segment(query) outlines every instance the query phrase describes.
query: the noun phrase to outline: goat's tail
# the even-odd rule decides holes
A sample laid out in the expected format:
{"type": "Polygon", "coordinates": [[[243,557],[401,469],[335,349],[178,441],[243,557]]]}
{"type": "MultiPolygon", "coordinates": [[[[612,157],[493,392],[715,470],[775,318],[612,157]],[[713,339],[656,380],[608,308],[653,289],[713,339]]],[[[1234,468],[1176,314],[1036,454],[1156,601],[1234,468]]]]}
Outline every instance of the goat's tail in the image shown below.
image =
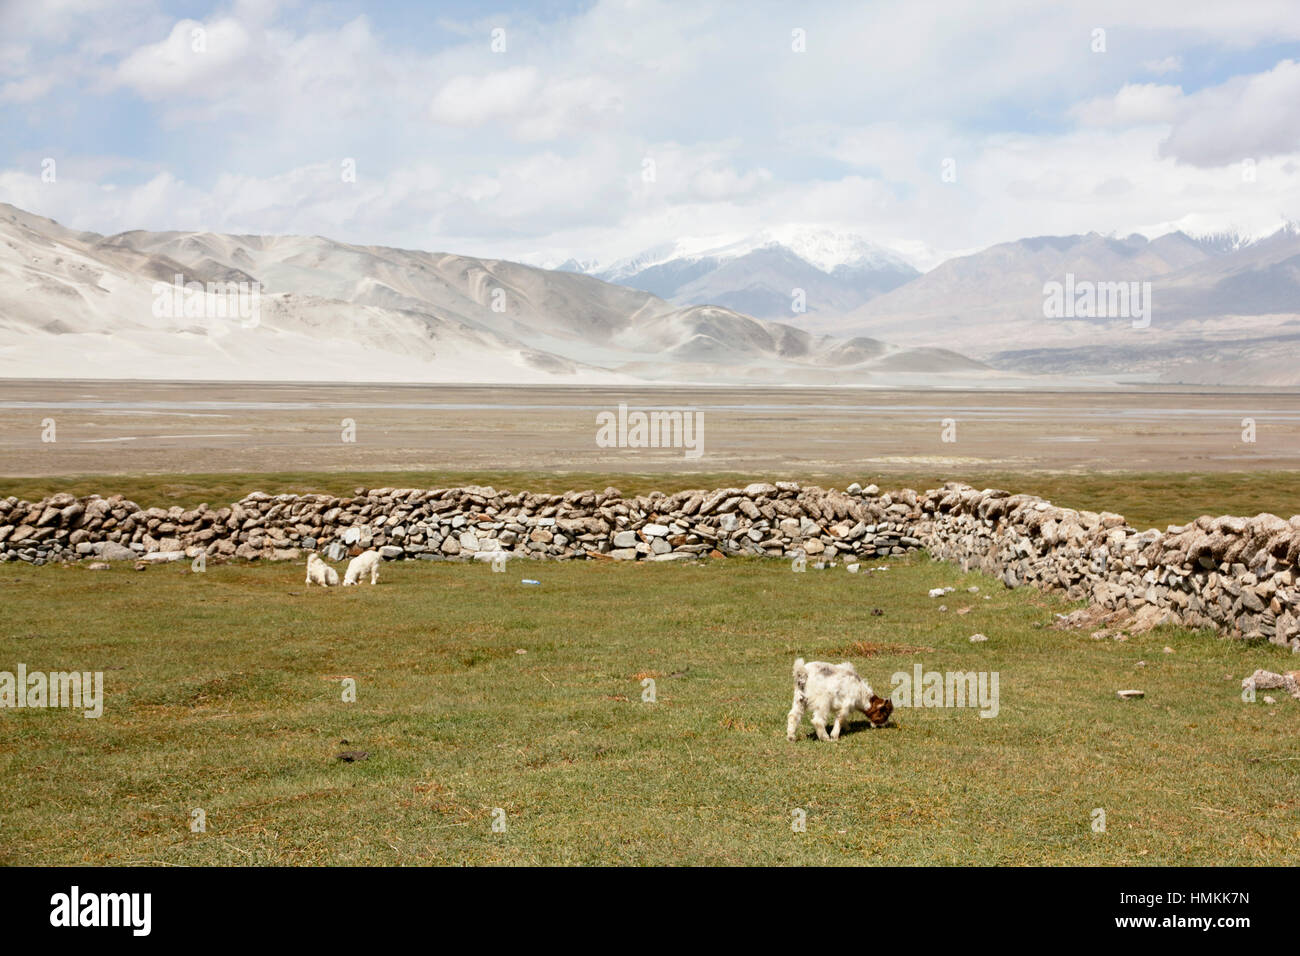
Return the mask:
{"type": "Polygon", "coordinates": [[[795,660],[793,667],[793,676],[795,689],[801,692],[805,689],[807,678],[807,670],[804,658],[800,657],[795,660]]]}

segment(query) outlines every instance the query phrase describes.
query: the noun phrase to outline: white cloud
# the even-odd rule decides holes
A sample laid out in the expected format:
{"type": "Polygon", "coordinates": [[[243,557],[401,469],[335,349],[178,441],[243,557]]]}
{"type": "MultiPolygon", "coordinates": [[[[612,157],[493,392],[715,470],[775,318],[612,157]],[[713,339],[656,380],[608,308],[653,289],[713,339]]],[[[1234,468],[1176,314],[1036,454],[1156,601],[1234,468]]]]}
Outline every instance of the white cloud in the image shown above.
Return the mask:
{"type": "Polygon", "coordinates": [[[1164,125],[1169,132],[1159,145],[1158,154],[1193,166],[1216,167],[1240,162],[1244,158],[1258,159],[1300,152],[1300,63],[1285,59],[1269,70],[1256,74],[1236,77],[1187,95],[1181,87],[1157,84],[1126,84],[1112,97],[1096,98],[1072,108],[1071,115],[1085,125],[1123,128],[1147,125],[1164,125]]]}
{"type": "Polygon", "coordinates": [[[1150,73],[1164,75],[1169,73],[1180,72],[1183,68],[1182,57],[1172,55],[1156,60],[1148,60],[1143,62],[1143,69],[1150,73]]]}
{"type": "Polygon", "coordinates": [[[115,80],[150,100],[180,94],[210,98],[229,85],[241,81],[240,73],[247,75],[255,72],[256,55],[251,37],[242,24],[231,18],[224,18],[205,24],[191,19],[177,22],[165,40],[137,50],[120,63],[114,74],[115,80]]]}
{"type": "Polygon", "coordinates": [[[8,82],[0,86],[0,102],[28,103],[40,99],[49,93],[57,83],[57,77],[52,73],[45,73],[26,77],[22,79],[8,82]]]}
{"type": "Polygon", "coordinates": [[[78,100],[88,110],[142,100],[148,154],[123,156],[138,165],[126,171],[61,152],[57,187],[32,179],[37,159],[60,144],[7,129],[11,172],[0,175],[0,197],[85,229],[168,228],[325,234],[348,240],[507,256],[554,249],[605,259],[684,235],[745,234],[795,221],[863,232],[898,249],[959,250],[1032,234],[1136,229],[1198,217],[1243,225],[1300,213],[1299,85],[1292,62],[1200,90],[1181,73],[1182,57],[1300,39],[1300,21],[1287,4],[1270,0],[1232,8],[1174,0],[1099,0],[1085,11],[1002,0],[950,4],[942,17],[905,0],[785,8],[759,4],[742,13],[718,0],[676,4],[598,0],[567,18],[541,23],[521,13],[461,23],[414,21],[410,36],[388,36],[379,17],[341,20],[264,0],[243,0],[179,22],[156,9],[133,7],[128,19],[95,2],[66,23],[71,45],[50,56],[31,12],[0,14],[19,28],[0,31],[22,69],[0,69],[0,109],[31,115],[78,100]],[[1259,177],[1248,189],[1222,166],[1256,157],[1259,177]],[[1091,54],[1090,29],[1105,22],[1112,52],[1091,54]],[[504,23],[509,52],[490,53],[489,29],[504,23]],[[341,182],[339,162],[356,158],[358,182],[341,182]],[[807,30],[807,53],[789,49],[794,25],[807,30]],[[943,182],[940,163],[956,163],[957,181],[943,182]],[[205,52],[193,50],[193,29],[204,28],[205,52]],[[642,176],[646,157],[656,164],[652,183],[642,176]],[[1177,75],[1183,86],[1146,79],[1177,75]]]}
{"type": "Polygon", "coordinates": [[[1244,156],[1256,159],[1300,152],[1300,63],[1285,59],[1266,73],[1234,78],[1218,86],[1205,89],[1185,98],[1169,137],[1161,145],[1159,153],[1196,166],[1220,166],[1240,161],[1244,156]]]}
{"type": "Polygon", "coordinates": [[[581,128],[588,130],[604,117],[622,109],[618,90],[610,83],[597,76],[567,77],[543,80],[537,68],[523,65],[479,76],[461,75],[452,78],[435,95],[429,109],[430,117],[437,123],[450,126],[477,127],[489,124],[504,124],[522,141],[538,141],[554,139],[566,131],[581,128]]]}
{"type": "Polygon", "coordinates": [[[453,77],[434,97],[430,107],[430,113],[435,122],[456,126],[479,126],[485,123],[516,117],[525,110],[535,97],[539,83],[537,69],[530,67],[517,67],[477,77],[465,75],[453,77]]]}
{"type": "Polygon", "coordinates": [[[1095,126],[1129,126],[1172,123],[1182,109],[1184,97],[1181,87],[1155,84],[1126,84],[1112,97],[1095,99],[1075,108],[1072,113],[1083,124],[1095,126]]]}

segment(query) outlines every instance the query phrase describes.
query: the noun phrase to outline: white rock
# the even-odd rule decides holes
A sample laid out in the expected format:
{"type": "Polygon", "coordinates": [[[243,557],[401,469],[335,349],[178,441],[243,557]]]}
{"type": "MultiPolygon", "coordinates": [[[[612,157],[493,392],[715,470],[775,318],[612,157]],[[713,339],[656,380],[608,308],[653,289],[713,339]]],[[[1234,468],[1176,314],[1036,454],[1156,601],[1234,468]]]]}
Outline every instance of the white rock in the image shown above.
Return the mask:
{"type": "Polygon", "coordinates": [[[983,633],[977,633],[970,636],[969,641],[973,643],[987,642],[988,638],[983,633]]]}
{"type": "Polygon", "coordinates": [[[176,551],[158,551],[139,556],[139,560],[150,563],[159,563],[183,560],[186,556],[184,550],[178,550],[176,551]]]}

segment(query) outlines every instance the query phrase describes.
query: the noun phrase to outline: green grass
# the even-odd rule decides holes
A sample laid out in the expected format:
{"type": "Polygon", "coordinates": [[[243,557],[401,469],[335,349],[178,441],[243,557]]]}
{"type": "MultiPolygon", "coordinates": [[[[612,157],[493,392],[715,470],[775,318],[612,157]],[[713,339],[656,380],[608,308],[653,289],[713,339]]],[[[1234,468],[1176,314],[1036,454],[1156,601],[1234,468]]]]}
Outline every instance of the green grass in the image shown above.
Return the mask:
{"type": "Polygon", "coordinates": [[[724,472],[692,473],[606,473],[535,471],[461,472],[454,471],[310,472],[255,474],[240,473],[126,476],[110,475],[0,479],[0,497],[13,495],[33,501],[60,491],[78,495],[122,493],[143,507],[208,504],[221,507],[255,490],[274,494],[318,492],[346,497],[358,487],[447,487],[472,484],[489,485],[502,489],[559,493],[570,490],[614,486],[626,494],[746,485],[754,480],[796,480],[809,484],[843,488],[853,482],[877,483],[884,489],[910,487],[921,490],[938,487],[950,480],[1042,496],[1063,507],[1123,513],[1135,527],[1158,527],[1187,522],[1201,515],[1274,513],[1286,517],[1300,513],[1300,484],[1294,472],[1141,474],[1137,473],[1075,474],[1071,473],[921,472],[891,474],[823,472],[761,475],[724,472]]]}
{"type": "Polygon", "coordinates": [[[733,559],[696,566],[513,562],[505,575],[481,565],[408,563],[386,566],[379,587],[308,591],[300,565],[228,565],[186,575],[178,565],[93,572],[81,567],[0,566],[0,669],[104,670],[107,701],[98,721],[63,710],[0,710],[0,863],[337,864],[752,864],[1297,864],[1300,858],[1300,705],[1276,691],[1277,705],[1241,702],[1238,681],[1257,667],[1294,668],[1296,658],[1275,648],[1170,628],[1121,643],[1043,627],[1065,603],[917,557],[856,577],[840,568],[794,576],[785,562],[733,559]],[[1000,715],[986,720],[973,709],[899,709],[894,727],[871,731],[858,721],[837,744],[783,739],[794,656],[851,660],[881,690],[898,669],[999,671],[1000,715]],[[958,587],[941,614],[925,591],[941,583],[958,587]],[[342,702],[340,677],[356,677],[358,700],[342,702]],[[189,813],[206,809],[207,833],[189,832],[189,813]],[[334,758],[341,750],[367,750],[370,759],[348,764],[334,758]],[[657,703],[640,700],[644,676],[657,680],[657,703]],[[1144,688],[1143,700],[1118,701],[1116,689],[1144,688]],[[506,832],[491,832],[493,808],[505,810],[506,832]],[[807,832],[791,831],[794,809],[807,812],[807,832]],[[1107,813],[1106,833],[1091,831],[1091,812],[1107,813]]]}

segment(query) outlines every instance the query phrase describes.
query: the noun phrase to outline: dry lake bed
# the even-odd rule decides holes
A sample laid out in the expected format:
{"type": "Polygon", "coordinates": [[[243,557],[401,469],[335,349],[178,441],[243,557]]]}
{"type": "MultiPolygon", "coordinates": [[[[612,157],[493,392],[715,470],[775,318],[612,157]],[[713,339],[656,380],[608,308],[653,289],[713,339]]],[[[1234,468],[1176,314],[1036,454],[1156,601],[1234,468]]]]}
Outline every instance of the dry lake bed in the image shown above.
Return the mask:
{"type": "Polygon", "coordinates": [[[987,468],[1016,472],[1191,472],[1287,470],[1300,467],[1300,392],[1165,387],[1107,391],[983,391],[698,387],[591,388],[419,385],[397,386],[22,380],[0,380],[0,474],[12,476],[311,470],[514,469],[611,472],[796,472],[811,476],[855,469],[878,474],[987,468]],[[681,411],[700,427],[688,448],[636,448],[598,443],[598,415],[619,416],[620,403],[631,413],[655,410],[681,411]]]}

